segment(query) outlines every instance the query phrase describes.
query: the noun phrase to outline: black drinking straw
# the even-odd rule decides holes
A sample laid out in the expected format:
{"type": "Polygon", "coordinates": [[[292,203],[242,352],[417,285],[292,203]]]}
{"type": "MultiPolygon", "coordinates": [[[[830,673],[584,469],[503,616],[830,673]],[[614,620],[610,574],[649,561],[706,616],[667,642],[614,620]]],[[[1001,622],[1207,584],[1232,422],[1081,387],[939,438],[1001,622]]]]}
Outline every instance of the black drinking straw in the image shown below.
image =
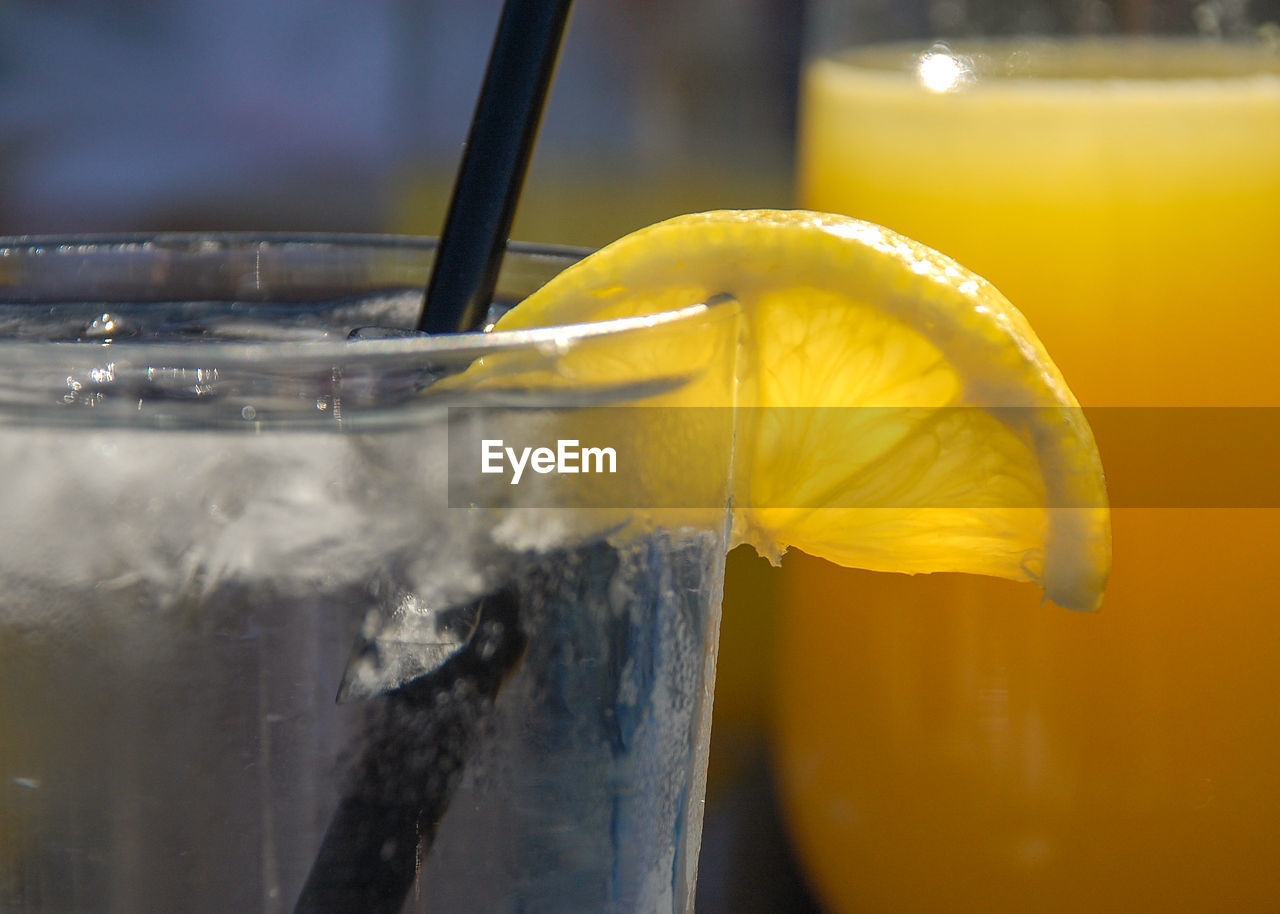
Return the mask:
{"type": "Polygon", "coordinates": [[[477,328],[489,307],[555,66],[572,0],[506,0],[441,236],[418,328],[432,334],[465,331],[477,328]]]}
{"type": "Polygon", "coordinates": [[[482,599],[476,632],[464,647],[433,672],[409,681],[386,694],[366,735],[366,741],[346,792],[330,822],[293,914],[399,914],[417,873],[419,848],[429,848],[470,753],[480,725],[507,676],[523,656],[526,640],[519,623],[518,594],[510,585],[482,599]]]}
{"type": "MultiPolygon", "coordinates": [[[[477,630],[466,645],[438,669],[389,691],[354,771],[353,780],[333,816],[293,914],[398,914],[417,874],[419,849],[429,847],[470,751],[483,715],[523,653],[526,640],[518,616],[518,594],[509,586],[480,600],[477,630]]],[[[433,333],[469,331],[479,326],[491,301],[572,0],[506,0],[493,46],[427,290],[418,329],[433,333]]]]}

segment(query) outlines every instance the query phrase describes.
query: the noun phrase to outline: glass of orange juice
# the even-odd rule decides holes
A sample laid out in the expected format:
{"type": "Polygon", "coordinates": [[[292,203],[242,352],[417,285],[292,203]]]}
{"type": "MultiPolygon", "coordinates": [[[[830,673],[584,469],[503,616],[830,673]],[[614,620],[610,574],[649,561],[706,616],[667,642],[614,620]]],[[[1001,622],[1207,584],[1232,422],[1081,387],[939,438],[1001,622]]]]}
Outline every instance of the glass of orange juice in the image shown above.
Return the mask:
{"type": "Polygon", "coordinates": [[[1258,3],[873,3],[848,1],[815,4],[810,62],[804,75],[798,163],[801,204],[876,221],[944,251],[994,282],[1031,319],[1090,415],[1109,478],[1114,514],[1114,573],[1100,614],[1083,616],[1043,604],[1035,591],[1004,582],[939,575],[917,580],[840,570],[798,555],[787,559],[777,687],[776,758],[791,831],[818,896],[830,911],[1139,912],[1280,911],[1280,510],[1274,497],[1204,498],[1222,476],[1266,480],[1264,433],[1238,435],[1217,462],[1204,463],[1204,449],[1243,415],[1266,423],[1280,399],[1274,343],[1280,327],[1280,138],[1280,30],[1258,3]]]}

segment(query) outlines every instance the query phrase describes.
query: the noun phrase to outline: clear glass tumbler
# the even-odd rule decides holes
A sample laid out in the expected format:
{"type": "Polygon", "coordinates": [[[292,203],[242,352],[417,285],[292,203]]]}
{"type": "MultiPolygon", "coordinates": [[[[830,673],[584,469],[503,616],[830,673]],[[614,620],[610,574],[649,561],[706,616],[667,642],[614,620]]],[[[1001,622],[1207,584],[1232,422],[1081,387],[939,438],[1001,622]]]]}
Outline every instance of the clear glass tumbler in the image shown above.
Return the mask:
{"type": "MultiPolygon", "coordinates": [[[[655,406],[691,384],[729,384],[737,318],[731,308],[700,307],[640,321],[430,338],[395,332],[412,326],[434,251],[430,242],[391,238],[169,236],[144,239],[0,239],[0,691],[0,909],[9,912],[671,911],[692,910],[726,539],[730,436],[704,438],[679,517],[619,500],[594,514],[515,494],[485,500],[476,454],[459,450],[477,416],[490,435],[554,429],[585,408],[655,406]],[[673,377],[656,368],[607,383],[566,382],[567,368],[674,344],[702,354],[673,377]]],[[[499,303],[520,299],[579,256],[563,250],[512,246],[499,285],[499,303]]],[[[688,456],[670,448],[646,454],[676,474],[688,456]]]]}

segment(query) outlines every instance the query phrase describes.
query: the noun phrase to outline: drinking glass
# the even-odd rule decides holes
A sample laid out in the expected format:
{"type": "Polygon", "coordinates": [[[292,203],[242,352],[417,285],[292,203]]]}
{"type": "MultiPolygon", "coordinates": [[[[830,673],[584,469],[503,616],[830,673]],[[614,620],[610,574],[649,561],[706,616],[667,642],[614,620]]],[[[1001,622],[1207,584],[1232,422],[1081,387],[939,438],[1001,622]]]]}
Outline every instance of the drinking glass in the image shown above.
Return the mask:
{"type": "Polygon", "coordinates": [[[788,566],[780,652],[778,758],[793,833],[817,891],[832,911],[1270,911],[1280,907],[1280,582],[1274,552],[1280,529],[1278,502],[1243,484],[1236,500],[1207,495],[1224,477],[1266,481],[1261,448],[1280,398],[1272,367],[1280,275],[1266,266],[1280,242],[1280,81],[1275,5],[1239,3],[831,2],[815,3],[798,141],[801,203],[877,221],[939,249],[993,281],[1030,319],[1084,405],[1097,435],[1114,507],[1114,571],[1099,615],[1075,615],[1044,605],[1031,587],[944,575],[915,579],[842,571],[799,557],[788,566]],[[1257,419],[1255,432],[1228,436],[1240,416],[1257,419]]]}
{"type": "MultiPolygon", "coordinates": [[[[574,427],[583,410],[661,411],[665,428],[679,419],[671,399],[687,391],[729,389],[737,314],[731,306],[698,307],[633,321],[429,338],[411,333],[432,259],[431,243],[395,237],[234,236],[0,239],[0,472],[6,483],[0,522],[0,908],[7,912],[690,911],[699,840],[726,535],[731,433],[711,434],[703,417],[695,468],[678,447],[628,453],[656,488],[678,474],[684,500],[674,508],[640,486],[607,502],[563,506],[541,489],[482,474],[473,431],[498,439],[574,427]],[[679,346],[680,373],[638,367],[610,381],[580,369],[679,346]]],[[[498,305],[519,300],[582,253],[512,245],[498,285],[498,305]]]]}

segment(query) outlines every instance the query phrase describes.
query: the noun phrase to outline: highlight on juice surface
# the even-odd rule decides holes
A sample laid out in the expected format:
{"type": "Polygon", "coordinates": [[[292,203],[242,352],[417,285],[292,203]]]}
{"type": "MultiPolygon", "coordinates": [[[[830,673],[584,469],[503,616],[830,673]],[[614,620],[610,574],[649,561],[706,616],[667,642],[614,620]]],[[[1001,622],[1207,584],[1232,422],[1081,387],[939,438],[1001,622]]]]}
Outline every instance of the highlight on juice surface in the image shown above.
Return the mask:
{"type": "Polygon", "coordinates": [[[776,755],[789,824],[813,886],[832,911],[1270,911],[1279,907],[1280,727],[1272,697],[1280,688],[1276,553],[1280,511],[1260,492],[1217,507],[1197,497],[1206,479],[1269,479],[1263,429],[1206,463],[1196,443],[1225,441],[1242,406],[1265,411],[1280,404],[1271,366],[1280,274],[1257,268],[1280,243],[1280,75],[1274,12],[1259,4],[1018,4],[920,5],[913,22],[876,20],[872,3],[816,3],[812,50],[803,80],[798,167],[801,204],[879,222],[947,253],[993,282],[1030,319],[1087,410],[1107,469],[1117,552],[1104,612],[1093,618],[1041,612],[1032,597],[1001,582],[946,576],[914,581],[853,572],[801,558],[785,565],[776,714],[776,755]],[[1158,430],[1145,441],[1130,432],[1139,425],[1158,430]]]}

